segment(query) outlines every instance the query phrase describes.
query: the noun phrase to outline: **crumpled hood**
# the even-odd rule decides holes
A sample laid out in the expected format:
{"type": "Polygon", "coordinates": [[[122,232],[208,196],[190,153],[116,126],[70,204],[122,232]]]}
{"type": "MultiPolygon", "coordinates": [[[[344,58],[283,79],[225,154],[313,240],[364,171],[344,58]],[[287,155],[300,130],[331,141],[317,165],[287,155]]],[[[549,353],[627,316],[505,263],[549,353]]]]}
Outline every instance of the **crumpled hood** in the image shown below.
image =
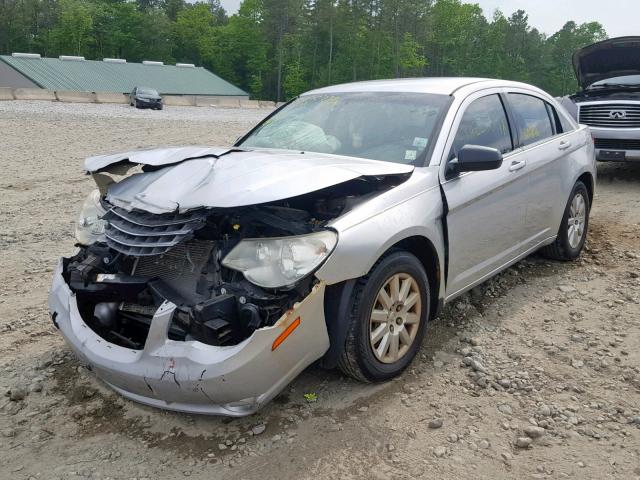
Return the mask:
{"type": "Polygon", "coordinates": [[[144,150],[87,158],[84,169],[95,174],[119,165],[141,164],[153,167],[167,167],[130,176],[120,182],[109,186],[107,200],[111,203],[129,210],[136,208],[154,213],[181,211],[204,207],[228,208],[260,204],[289,198],[315,191],[365,176],[381,176],[406,174],[412,172],[414,167],[410,165],[313,153],[262,150],[248,151],[233,148],[192,146],[144,150]]]}
{"type": "Polygon", "coordinates": [[[576,51],[573,56],[573,65],[579,85],[584,89],[598,81],[620,76],[640,74],[640,36],[629,36],[611,39],[593,44],[576,51]]]}

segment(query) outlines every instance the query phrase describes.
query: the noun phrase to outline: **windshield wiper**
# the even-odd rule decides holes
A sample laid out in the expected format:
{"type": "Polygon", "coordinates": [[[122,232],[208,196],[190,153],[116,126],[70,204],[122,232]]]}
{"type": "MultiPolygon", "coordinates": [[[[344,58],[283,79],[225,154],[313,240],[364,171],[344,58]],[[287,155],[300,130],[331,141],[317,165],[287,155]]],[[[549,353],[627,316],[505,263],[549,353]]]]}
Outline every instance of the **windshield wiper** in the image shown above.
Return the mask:
{"type": "Polygon", "coordinates": [[[606,88],[620,88],[624,89],[631,88],[640,88],[640,84],[625,84],[607,83],[603,83],[605,84],[592,85],[588,87],[588,90],[606,88]]]}

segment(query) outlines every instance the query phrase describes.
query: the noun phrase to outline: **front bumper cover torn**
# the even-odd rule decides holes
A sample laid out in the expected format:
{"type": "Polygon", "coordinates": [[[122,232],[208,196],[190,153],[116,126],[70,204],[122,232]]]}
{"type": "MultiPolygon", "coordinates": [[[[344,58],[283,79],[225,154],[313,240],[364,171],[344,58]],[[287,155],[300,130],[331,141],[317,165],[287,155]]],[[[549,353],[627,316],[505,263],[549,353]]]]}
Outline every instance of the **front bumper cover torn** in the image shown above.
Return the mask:
{"type": "Polygon", "coordinates": [[[167,333],[176,305],[166,300],[156,312],[143,350],[132,350],[108,342],[94,332],[83,320],[78,310],[75,296],[62,277],[62,259],[55,270],[49,298],[49,308],[56,325],[81,362],[90,367],[97,376],[122,395],[138,402],[165,409],[184,412],[232,416],[245,416],[253,413],[274,397],[303,370],[327,351],[329,342],[324,315],[324,298],[325,284],[321,282],[314,286],[310,294],[286,313],[272,326],[256,330],[251,336],[237,345],[221,347],[207,345],[196,341],[175,341],[168,338],[167,333]],[[280,347],[272,351],[273,341],[298,317],[301,323],[280,347]]]}

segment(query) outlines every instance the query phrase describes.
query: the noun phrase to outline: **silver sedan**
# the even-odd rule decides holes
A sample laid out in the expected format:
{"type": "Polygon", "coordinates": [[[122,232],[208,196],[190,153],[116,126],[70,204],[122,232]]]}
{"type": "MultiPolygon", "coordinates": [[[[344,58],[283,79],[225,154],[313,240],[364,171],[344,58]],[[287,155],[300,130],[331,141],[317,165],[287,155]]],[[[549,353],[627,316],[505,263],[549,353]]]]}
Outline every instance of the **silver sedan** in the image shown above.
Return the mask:
{"type": "Polygon", "coordinates": [[[596,177],[593,140],[587,127],[579,126],[550,95],[527,84],[462,77],[364,82],[330,87],[306,93],[272,114],[231,147],[190,146],[138,151],[89,158],[84,165],[99,187],[84,201],[75,231],[79,248],[71,257],[61,259],[55,272],[49,302],[53,321],[81,361],[118,392],[134,400],[172,410],[238,416],[254,413],[315,360],[365,382],[385,381],[399,375],[409,365],[422,344],[426,326],[443,305],[538,249],[560,261],[578,258],[585,242],[596,177]]]}

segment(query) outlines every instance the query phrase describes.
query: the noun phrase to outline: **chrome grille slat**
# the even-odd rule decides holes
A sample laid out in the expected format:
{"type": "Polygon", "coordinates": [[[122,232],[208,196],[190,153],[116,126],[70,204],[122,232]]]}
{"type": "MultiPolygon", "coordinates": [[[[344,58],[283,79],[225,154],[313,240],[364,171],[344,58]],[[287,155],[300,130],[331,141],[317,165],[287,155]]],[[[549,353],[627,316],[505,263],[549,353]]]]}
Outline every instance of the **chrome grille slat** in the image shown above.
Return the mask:
{"type": "Polygon", "coordinates": [[[206,212],[201,211],[182,214],[176,214],[174,213],[158,215],[145,212],[133,211],[129,212],[119,207],[111,207],[110,212],[128,222],[141,226],[148,227],[163,226],[168,225],[183,224],[187,222],[194,221],[204,218],[206,216],[206,212]]]}
{"type": "MultiPolygon", "coordinates": [[[[127,227],[127,223],[123,221],[114,218],[109,221],[110,225],[116,229],[126,234],[133,235],[140,235],[143,231],[145,235],[151,237],[187,234],[192,230],[181,225],[179,229],[173,230],[156,230],[163,227],[141,227],[139,231],[133,231],[133,229],[127,227]]],[[[166,228],[174,226],[175,224],[164,227],[166,228]]]]}
{"type": "Polygon", "coordinates": [[[606,104],[593,104],[579,105],[579,122],[593,127],[614,128],[640,128],[640,104],[634,103],[608,103],[606,104]],[[617,118],[612,118],[612,112],[624,112],[624,116],[617,118]]]}
{"type": "Polygon", "coordinates": [[[163,247],[172,247],[178,244],[180,239],[176,240],[177,237],[164,241],[155,240],[151,237],[135,237],[132,235],[129,236],[134,238],[128,238],[121,236],[110,234],[106,234],[107,238],[122,245],[130,247],[144,247],[153,246],[154,248],[163,247]],[[137,241],[136,242],[135,238],[143,238],[145,240],[137,241]]]}
{"type": "Polygon", "coordinates": [[[104,217],[107,222],[105,233],[107,244],[116,251],[132,256],[148,256],[164,254],[181,243],[192,238],[193,232],[204,225],[207,212],[203,210],[181,214],[173,213],[156,215],[145,212],[135,211],[130,212],[118,207],[112,206],[104,217]]]}

